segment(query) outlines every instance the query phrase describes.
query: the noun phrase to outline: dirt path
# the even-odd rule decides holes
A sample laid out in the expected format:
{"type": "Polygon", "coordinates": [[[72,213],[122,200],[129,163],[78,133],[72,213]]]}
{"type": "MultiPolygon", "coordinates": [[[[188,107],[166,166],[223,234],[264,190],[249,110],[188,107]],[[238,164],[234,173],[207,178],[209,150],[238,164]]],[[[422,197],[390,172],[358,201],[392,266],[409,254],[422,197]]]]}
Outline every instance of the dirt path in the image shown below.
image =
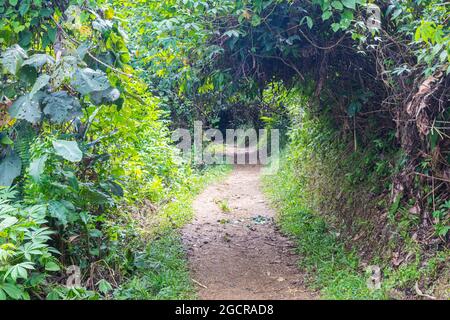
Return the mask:
{"type": "Polygon", "coordinates": [[[260,190],[260,166],[237,166],[225,181],[208,187],[196,200],[194,204],[196,216],[192,224],[186,226],[183,230],[183,240],[188,253],[192,277],[197,286],[199,299],[314,299],[314,294],[309,293],[302,287],[302,275],[296,267],[297,256],[293,252],[293,244],[278,232],[273,221],[274,212],[269,207],[260,190]]]}

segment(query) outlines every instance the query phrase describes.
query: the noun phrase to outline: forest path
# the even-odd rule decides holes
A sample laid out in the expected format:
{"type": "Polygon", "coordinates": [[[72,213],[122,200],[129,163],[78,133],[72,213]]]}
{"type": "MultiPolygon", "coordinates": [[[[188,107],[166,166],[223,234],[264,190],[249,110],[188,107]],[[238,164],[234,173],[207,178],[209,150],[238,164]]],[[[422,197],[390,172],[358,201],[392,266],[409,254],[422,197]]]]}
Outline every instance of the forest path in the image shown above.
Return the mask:
{"type": "Polygon", "coordinates": [[[183,229],[183,241],[187,250],[192,278],[198,289],[198,298],[207,300],[212,299],[273,299],[277,300],[288,299],[314,299],[315,295],[306,291],[302,285],[303,276],[296,266],[298,257],[294,254],[294,245],[277,230],[274,220],[274,211],[270,208],[261,191],[260,178],[262,167],[257,165],[236,165],[229,177],[224,181],[210,186],[194,201],[195,220],[183,229]]]}

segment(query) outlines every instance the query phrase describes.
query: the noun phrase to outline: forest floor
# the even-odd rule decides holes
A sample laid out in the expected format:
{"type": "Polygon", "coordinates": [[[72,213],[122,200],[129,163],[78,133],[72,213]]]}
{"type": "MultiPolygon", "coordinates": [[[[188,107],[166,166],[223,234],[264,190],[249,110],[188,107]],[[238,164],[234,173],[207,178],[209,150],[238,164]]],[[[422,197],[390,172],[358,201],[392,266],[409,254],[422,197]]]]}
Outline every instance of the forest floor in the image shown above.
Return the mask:
{"type": "Polygon", "coordinates": [[[303,284],[304,276],[297,267],[298,257],[295,253],[295,245],[279,231],[274,221],[275,212],[269,206],[262,192],[260,179],[262,167],[258,165],[236,165],[228,178],[222,182],[211,185],[194,201],[195,216],[193,222],[183,228],[183,242],[188,254],[192,280],[196,284],[198,298],[203,299],[308,299],[317,298],[317,294],[306,290],[303,284]]]}

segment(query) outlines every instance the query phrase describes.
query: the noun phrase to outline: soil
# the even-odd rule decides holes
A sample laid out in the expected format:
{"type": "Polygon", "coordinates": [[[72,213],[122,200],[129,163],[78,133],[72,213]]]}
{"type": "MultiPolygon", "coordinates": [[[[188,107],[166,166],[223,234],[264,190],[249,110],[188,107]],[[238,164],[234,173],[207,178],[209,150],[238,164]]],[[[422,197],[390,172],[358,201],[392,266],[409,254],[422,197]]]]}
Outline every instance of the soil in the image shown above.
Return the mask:
{"type": "Polygon", "coordinates": [[[298,300],[318,298],[316,294],[305,289],[303,285],[304,276],[297,267],[298,257],[295,252],[293,243],[279,232],[274,221],[274,212],[269,206],[261,191],[260,179],[262,166],[257,165],[236,165],[228,178],[223,182],[211,185],[194,201],[195,219],[183,229],[183,241],[188,254],[192,278],[197,287],[197,294],[200,299],[235,300],[282,300],[287,299],[298,300]]]}

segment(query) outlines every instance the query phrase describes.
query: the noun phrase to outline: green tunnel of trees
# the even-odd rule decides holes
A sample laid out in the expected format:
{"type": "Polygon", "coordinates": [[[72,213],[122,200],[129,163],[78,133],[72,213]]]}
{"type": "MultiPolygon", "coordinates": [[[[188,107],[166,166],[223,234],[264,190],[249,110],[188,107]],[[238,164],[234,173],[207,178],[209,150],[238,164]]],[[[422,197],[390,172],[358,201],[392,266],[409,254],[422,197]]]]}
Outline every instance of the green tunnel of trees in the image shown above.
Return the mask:
{"type": "MultiPolygon", "coordinates": [[[[437,261],[434,271],[419,273],[399,285],[409,295],[416,282],[429,288],[437,278],[449,279],[448,262],[450,191],[449,82],[450,62],[449,4],[438,0],[380,1],[348,0],[324,0],[154,1],[0,0],[0,48],[1,52],[0,117],[0,299],[88,298],[140,298],[139,277],[144,259],[160,260],[155,248],[177,246],[170,241],[161,245],[153,240],[190,220],[182,198],[194,181],[200,181],[209,173],[181,159],[169,136],[175,128],[192,128],[193,122],[201,119],[206,127],[281,128],[286,166],[296,168],[295,184],[305,184],[308,209],[330,215],[327,222],[342,229],[352,239],[365,234],[376,240],[364,243],[355,240],[354,247],[368,259],[379,258],[387,264],[398,268],[396,252],[408,252],[413,245],[417,266],[437,261]],[[76,289],[64,287],[67,266],[78,265],[85,285],[76,289]],[[316,176],[313,182],[305,172],[316,176]]],[[[147,274],[147,297],[171,298],[186,294],[179,284],[153,284],[158,281],[147,274]]]]}

